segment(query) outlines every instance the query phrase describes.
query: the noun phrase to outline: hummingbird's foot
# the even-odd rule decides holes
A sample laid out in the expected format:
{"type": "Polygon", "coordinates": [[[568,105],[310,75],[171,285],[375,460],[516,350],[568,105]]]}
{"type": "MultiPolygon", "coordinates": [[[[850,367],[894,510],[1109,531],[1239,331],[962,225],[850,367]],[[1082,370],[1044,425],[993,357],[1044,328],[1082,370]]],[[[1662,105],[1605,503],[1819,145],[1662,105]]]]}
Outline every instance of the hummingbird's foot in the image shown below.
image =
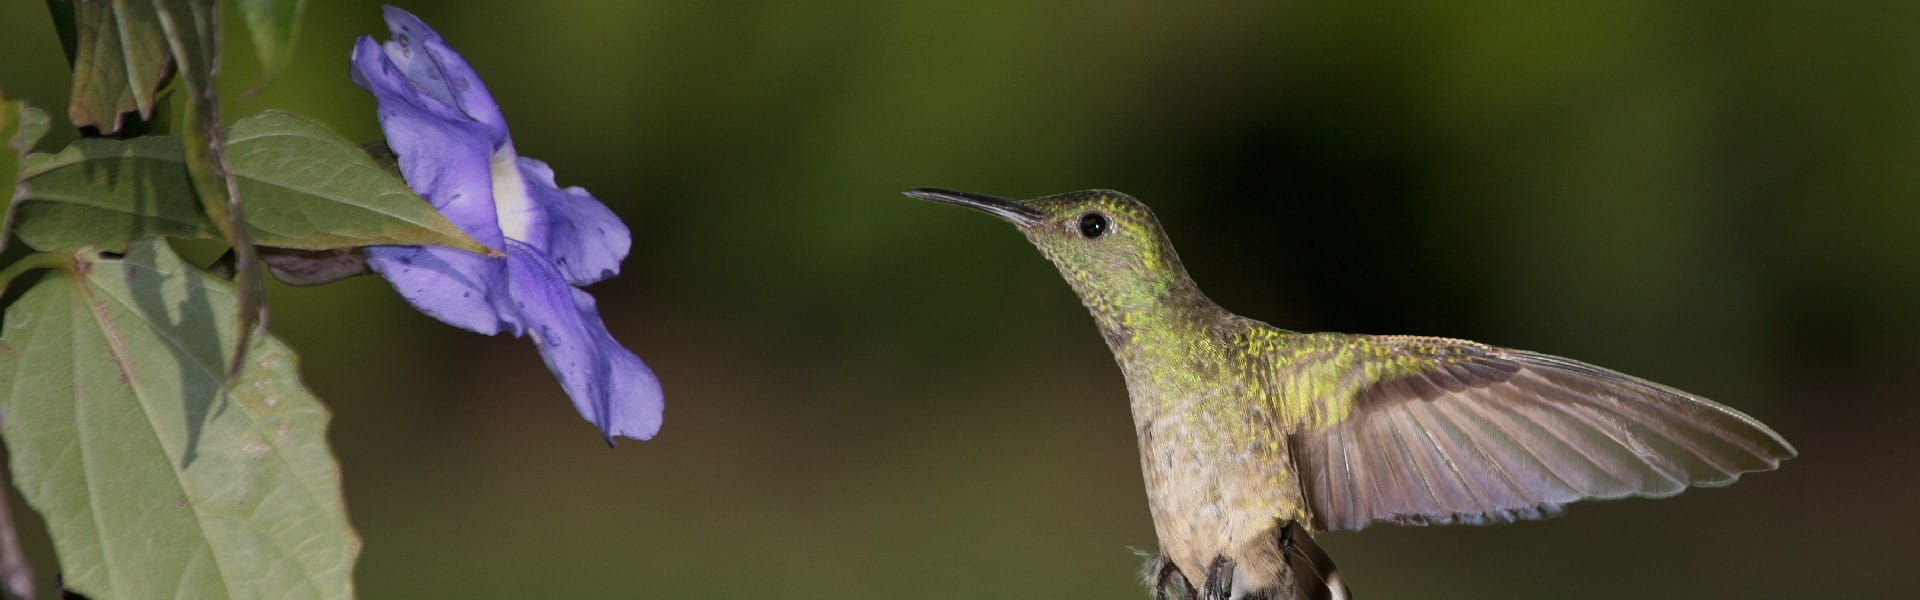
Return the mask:
{"type": "Polygon", "coordinates": [[[1189,581],[1173,562],[1163,554],[1155,553],[1147,562],[1143,571],[1143,576],[1148,587],[1153,591],[1155,600],[1195,600],[1196,593],[1189,581]]]}
{"type": "Polygon", "coordinates": [[[1201,591],[1203,600],[1232,600],[1234,573],[1236,567],[1235,562],[1223,556],[1216,556],[1209,567],[1207,577],[1201,591]]]}
{"type": "Polygon", "coordinates": [[[1310,534],[1297,522],[1288,521],[1275,527],[1260,543],[1273,545],[1240,556],[1241,560],[1218,554],[1208,566],[1204,583],[1199,587],[1197,600],[1350,600],[1352,596],[1330,559],[1315,543],[1310,534]]]}

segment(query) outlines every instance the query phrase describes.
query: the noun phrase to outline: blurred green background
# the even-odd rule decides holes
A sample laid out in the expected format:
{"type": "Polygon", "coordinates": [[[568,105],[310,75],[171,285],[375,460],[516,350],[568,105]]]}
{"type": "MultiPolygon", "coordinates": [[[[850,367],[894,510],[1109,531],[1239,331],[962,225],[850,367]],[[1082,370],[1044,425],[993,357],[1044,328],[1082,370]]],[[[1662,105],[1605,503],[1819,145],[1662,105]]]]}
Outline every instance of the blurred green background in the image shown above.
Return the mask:
{"type": "MultiPolygon", "coordinates": [[[[1019,197],[1107,186],[1154,205],[1198,282],[1225,306],[1290,329],[1450,335],[1576,357],[1712,396],[1770,423],[1803,452],[1780,471],[1666,500],[1580,504],[1559,520],[1488,528],[1380,528],[1321,536],[1361,598],[1900,597],[1920,594],[1914,438],[1920,310],[1920,56],[1913,43],[1920,3],[1670,2],[1267,3],[1005,2],[405,2],[471,60],[503,107],[521,154],[550,161],[563,185],[583,185],[627,220],[637,239],[621,277],[593,287],[609,327],[659,373],[668,395],[667,425],[656,440],[611,449],[575,414],[527,341],[465,334],[412,311],[378,279],[271,292],[274,330],[302,353],[308,384],[331,405],[351,515],[366,543],[357,578],[365,598],[975,598],[1142,598],[1133,550],[1154,547],[1121,379],[1089,319],[1053,270],[1004,223],[899,196],[908,187],[939,186],[1019,197]]],[[[347,53],[355,35],[385,34],[376,2],[311,2],[294,69],[258,94],[250,48],[230,22],[225,116],[281,107],[320,119],[354,141],[378,138],[372,99],[347,80],[347,53]]],[[[0,2],[0,89],[64,114],[67,70],[41,2],[0,2]]],[[[42,529],[25,532],[43,571],[54,566],[42,529]]]]}

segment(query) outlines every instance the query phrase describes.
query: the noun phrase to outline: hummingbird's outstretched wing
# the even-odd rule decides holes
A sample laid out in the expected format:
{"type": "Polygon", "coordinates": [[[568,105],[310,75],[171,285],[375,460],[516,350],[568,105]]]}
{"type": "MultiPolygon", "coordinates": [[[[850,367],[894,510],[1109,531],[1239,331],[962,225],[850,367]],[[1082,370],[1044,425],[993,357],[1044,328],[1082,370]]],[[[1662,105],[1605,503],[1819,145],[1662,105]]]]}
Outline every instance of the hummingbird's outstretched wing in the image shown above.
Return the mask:
{"type": "Polygon", "coordinates": [[[1293,365],[1340,381],[1319,389],[1340,396],[1311,403],[1322,415],[1308,415],[1289,438],[1316,530],[1357,530],[1379,520],[1404,524],[1503,522],[1552,516],[1566,503],[1584,499],[1670,496],[1689,486],[1726,486],[1744,472],[1770,470],[1797,453],[1785,440],[1757,420],[1725,406],[1658,384],[1564,358],[1449,339],[1375,336],[1340,336],[1348,351],[1317,354],[1322,365],[1293,365]]]}

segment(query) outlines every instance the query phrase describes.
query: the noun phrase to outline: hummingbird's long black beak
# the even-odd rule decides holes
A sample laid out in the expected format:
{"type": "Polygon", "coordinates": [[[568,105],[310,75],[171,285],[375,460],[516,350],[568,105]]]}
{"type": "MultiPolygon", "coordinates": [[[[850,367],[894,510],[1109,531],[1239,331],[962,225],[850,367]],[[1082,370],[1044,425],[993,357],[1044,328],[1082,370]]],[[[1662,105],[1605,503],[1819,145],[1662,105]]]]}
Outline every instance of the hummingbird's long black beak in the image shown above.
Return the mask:
{"type": "Polygon", "coordinates": [[[993,215],[1024,228],[1040,223],[1044,219],[1042,214],[1020,202],[991,196],[933,188],[921,188],[903,192],[908,196],[921,199],[973,208],[993,215]]]}

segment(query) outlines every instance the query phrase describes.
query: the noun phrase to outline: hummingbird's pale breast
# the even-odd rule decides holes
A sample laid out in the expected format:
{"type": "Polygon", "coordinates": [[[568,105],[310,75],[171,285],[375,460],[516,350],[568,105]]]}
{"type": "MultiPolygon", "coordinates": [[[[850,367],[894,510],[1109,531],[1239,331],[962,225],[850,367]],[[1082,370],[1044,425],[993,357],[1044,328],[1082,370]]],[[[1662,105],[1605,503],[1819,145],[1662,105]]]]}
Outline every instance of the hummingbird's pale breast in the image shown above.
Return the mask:
{"type": "MultiPolygon", "coordinates": [[[[1215,556],[1233,557],[1247,573],[1278,573],[1281,558],[1271,539],[1276,522],[1307,521],[1305,501],[1284,433],[1282,405],[1248,392],[1259,389],[1252,364],[1235,356],[1239,351],[1230,338],[1216,337],[1220,332],[1194,336],[1163,336],[1137,329],[1129,334],[1108,336],[1109,340],[1130,339],[1114,349],[1128,386],[1140,452],[1143,477],[1161,551],[1185,573],[1202,573],[1215,556]],[[1153,347],[1164,342],[1185,346],[1183,353],[1153,347]]],[[[1273,584],[1256,576],[1240,582],[1260,588],[1273,584]]]]}

